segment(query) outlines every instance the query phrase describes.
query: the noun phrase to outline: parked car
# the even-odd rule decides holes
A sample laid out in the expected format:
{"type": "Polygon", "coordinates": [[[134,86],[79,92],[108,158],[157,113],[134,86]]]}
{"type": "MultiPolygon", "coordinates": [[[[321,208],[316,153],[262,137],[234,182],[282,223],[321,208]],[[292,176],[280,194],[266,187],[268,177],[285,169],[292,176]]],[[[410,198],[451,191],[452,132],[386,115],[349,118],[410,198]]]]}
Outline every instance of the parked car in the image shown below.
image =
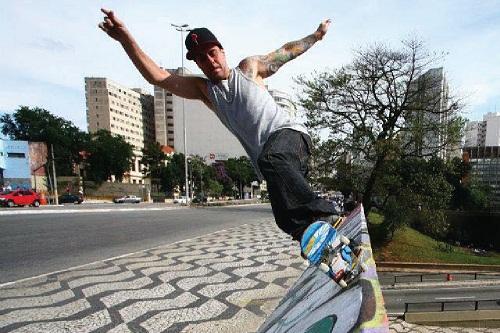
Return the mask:
{"type": "Polygon", "coordinates": [[[187,201],[186,196],[181,196],[179,197],[174,199],[173,202],[175,205],[176,203],[183,204],[187,204],[187,201]]]}
{"type": "Polygon", "coordinates": [[[119,197],[115,197],[113,200],[114,203],[140,203],[141,201],[142,200],[138,197],[134,195],[124,195],[126,196],[119,197]]]}
{"type": "Polygon", "coordinates": [[[40,206],[40,198],[39,194],[31,190],[25,190],[17,189],[19,190],[7,191],[0,194],[0,205],[5,206],[11,207],[18,206],[24,206],[28,205],[38,207],[40,206]]]}
{"type": "Polygon", "coordinates": [[[60,204],[63,203],[68,203],[81,204],[83,201],[83,197],[79,195],[71,194],[64,194],[60,196],[59,195],[58,201],[60,204]]]}
{"type": "Polygon", "coordinates": [[[196,197],[192,199],[192,203],[206,203],[208,202],[208,198],[204,196],[200,195],[196,196],[196,197]]]}

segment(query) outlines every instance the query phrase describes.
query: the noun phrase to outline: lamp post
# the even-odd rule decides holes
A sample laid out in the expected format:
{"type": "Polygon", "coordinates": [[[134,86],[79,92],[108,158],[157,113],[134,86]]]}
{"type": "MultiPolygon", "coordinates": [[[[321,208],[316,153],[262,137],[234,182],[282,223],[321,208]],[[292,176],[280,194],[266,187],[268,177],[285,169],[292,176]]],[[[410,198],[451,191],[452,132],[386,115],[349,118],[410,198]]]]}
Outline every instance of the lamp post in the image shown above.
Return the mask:
{"type": "MultiPolygon", "coordinates": [[[[189,205],[190,199],[189,194],[188,171],[187,146],[186,120],[185,107],[185,100],[183,97],[182,100],[183,125],[184,149],[184,153],[185,175],[185,184],[186,200],[186,204],[189,205]]],[[[177,25],[175,24],[170,24],[178,31],[180,31],[181,35],[181,76],[184,76],[184,40],[183,36],[185,31],[188,31],[188,24],[177,25]]]]}

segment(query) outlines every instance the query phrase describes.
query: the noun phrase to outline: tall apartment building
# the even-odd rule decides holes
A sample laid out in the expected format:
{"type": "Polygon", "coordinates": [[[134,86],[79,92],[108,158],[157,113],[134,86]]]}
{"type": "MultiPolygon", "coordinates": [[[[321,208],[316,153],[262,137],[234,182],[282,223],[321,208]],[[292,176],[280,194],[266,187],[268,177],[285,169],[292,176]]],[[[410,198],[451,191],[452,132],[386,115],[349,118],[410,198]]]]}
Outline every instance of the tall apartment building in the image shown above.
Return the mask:
{"type": "Polygon", "coordinates": [[[128,173],[124,175],[124,182],[133,183],[144,184],[142,169],[139,162],[142,156],[141,150],[146,144],[155,142],[154,108],[153,101],[153,97],[139,89],[131,89],[106,78],[90,77],[85,77],[85,83],[87,114],[88,133],[93,133],[100,129],[105,129],[110,131],[114,135],[120,135],[130,144],[134,147],[134,162],[132,168],[128,173]]]}
{"type": "MultiPolygon", "coordinates": [[[[222,123],[214,113],[202,101],[183,99],[159,87],[154,86],[154,106],[156,139],[159,144],[173,147],[176,152],[184,152],[184,129],[183,106],[186,114],[187,155],[197,155],[203,157],[208,163],[233,157],[246,156],[246,152],[236,138],[222,123]]],[[[295,115],[295,108],[286,94],[277,90],[274,97],[278,104],[285,104],[285,110],[295,115]]],[[[185,75],[198,76],[192,73],[185,69],[185,75]]],[[[179,68],[170,72],[180,73],[181,68],[179,68]]]]}
{"type": "MultiPolygon", "coordinates": [[[[435,124],[442,125],[446,123],[450,120],[449,105],[450,100],[449,93],[449,87],[444,69],[442,67],[430,69],[419,77],[410,88],[412,95],[412,104],[416,108],[412,119],[407,119],[407,121],[415,123],[415,128],[432,128],[435,124]]],[[[446,134],[441,131],[435,130],[433,131],[425,130],[422,136],[417,135],[412,138],[414,147],[419,154],[426,156],[433,153],[437,150],[437,156],[444,159],[450,159],[454,157],[460,157],[460,146],[458,143],[453,146],[449,145],[442,147],[447,140],[446,134]]]]}
{"type": "Polygon", "coordinates": [[[294,118],[297,116],[297,110],[296,106],[291,99],[291,97],[286,93],[282,91],[275,89],[270,89],[267,85],[266,87],[273,98],[280,107],[285,110],[294,118]]]}
{"type": "Polygon", "coordinates": [[[465,147],[471,147],[500,146],[500,113],[496,113],[490,112],[483,116],[483,121],[471,121],[466,124],[465,135],[465,147]]]}

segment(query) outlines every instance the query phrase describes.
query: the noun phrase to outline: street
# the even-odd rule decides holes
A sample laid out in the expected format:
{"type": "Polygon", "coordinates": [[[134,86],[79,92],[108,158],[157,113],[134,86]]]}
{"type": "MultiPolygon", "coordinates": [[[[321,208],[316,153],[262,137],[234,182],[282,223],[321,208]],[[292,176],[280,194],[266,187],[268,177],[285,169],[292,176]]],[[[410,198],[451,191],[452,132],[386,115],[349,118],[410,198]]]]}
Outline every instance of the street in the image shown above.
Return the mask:
{"type": "Polygon", "coordinates": [[[228,207],[196,208],[188,209],[181,206],[164,207],[165,210],[154,210],[165,206],[142,204],[136,205],[132,204],[110,205],[67,205],[63,207],[49,207],[43,210],[33,208],[19,209],[2,209],[0,213],[9,213],[9,215],[0,215],[0,284],[7,282],[48,273],[98,261],[184,240],[263,219],[273,219],[270,205],[228,207]]]}

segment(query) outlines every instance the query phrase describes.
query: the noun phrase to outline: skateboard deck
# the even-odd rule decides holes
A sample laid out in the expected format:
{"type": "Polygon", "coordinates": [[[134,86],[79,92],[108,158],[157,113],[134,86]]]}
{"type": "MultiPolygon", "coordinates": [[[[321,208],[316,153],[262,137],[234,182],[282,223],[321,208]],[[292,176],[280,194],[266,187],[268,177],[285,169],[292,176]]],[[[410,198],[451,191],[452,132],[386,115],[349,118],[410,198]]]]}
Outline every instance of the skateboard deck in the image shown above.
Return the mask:
{"type": "Polygon", "coordinates": [[[309,266],[289,290],[275,310],[259,328],[258,333],[304,333],[321,332],[330,333],[351,332],[372,333],[389,332],[387,316],[372,254],[368,232],[363,208],[360,204],[346,219],[337,225],[339,234],[344,235],[361,248],[358,258],[353,260],[353,267],[364,263],[367,268],[351,280],[347,288],[343,288],[336,283],[332,283],[332,279],[316,266],[309,266]]]}

